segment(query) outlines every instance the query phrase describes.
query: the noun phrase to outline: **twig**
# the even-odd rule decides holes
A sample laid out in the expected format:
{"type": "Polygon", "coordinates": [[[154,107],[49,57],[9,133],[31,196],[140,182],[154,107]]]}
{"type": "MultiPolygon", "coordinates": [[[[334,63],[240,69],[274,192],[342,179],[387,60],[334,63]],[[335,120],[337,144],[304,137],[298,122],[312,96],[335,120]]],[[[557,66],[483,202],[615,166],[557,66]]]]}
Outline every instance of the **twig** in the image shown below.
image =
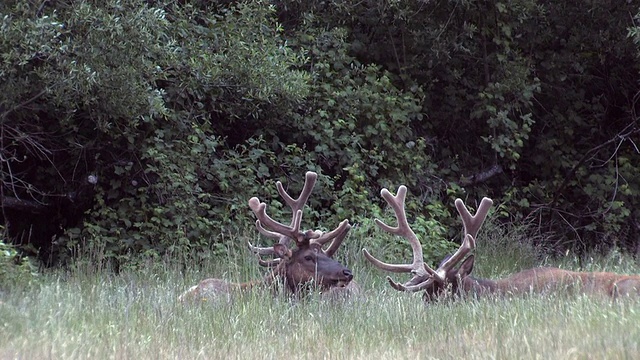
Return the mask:
{"type": "Polygon", "coordinates": [[[11,113],[33,102],[43,95],[48,92],[48,88],[45,88],[37,94],[31,98],[19,104],[8,110],[0,115],[0,122],[4,122],[7,116],[11,113]]]}
{"type": "Polygon", "coordinates": [[[562,192],[566,187],[574,176],[579,167],[585,163],[591,156],[603,148],[621,139],[623,141],[627,139],[632,135],[640,132],[640,129],[635,127],[637,126],[634,120],[615,136],[607,141],[587,151],[582,157],[571,169],[565,176],[564,180],[554,193],[553,199],[548,203],[551,208],[558,200],[562,192]]]}

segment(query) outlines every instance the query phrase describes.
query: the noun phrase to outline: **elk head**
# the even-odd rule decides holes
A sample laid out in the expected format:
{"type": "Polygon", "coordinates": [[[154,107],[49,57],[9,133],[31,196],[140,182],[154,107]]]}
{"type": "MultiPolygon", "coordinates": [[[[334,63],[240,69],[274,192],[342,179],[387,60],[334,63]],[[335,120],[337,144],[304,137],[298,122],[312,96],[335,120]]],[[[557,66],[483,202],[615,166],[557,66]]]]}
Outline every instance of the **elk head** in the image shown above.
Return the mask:
{"type": "Polygon", "coordinates": [[[345,287],[353,278],[352,272],[340,263],[325,254],[320,244],[311,242],[311,240],[303,240],[303,242],[298,242],[296,249],[290,249],[281,244],[274,244],[276,256],[283,261],[281,267],[280,275],[285,279],[285,284],[291,291],[295,293],[302,287],[308,285],[315,285],[324,290],[330,289],[334,287],[345,287]]]}
{"type": "Polygon", "coordinates": [[[464,230],[462,244],[454,254],[444,259],[434,271],[423,259],[422,246],[418,238],[409,225],[406,216],[405,209],[406,187],[403,185],[399,187],[397,195],[393,196],[387,189],[382,189],[381,195],[392,208],[395,214],[398,225],[394,228],[375,218],[376,224],[384,231],[403,237],[409,241],[413,254],[413,260],[411,264],[391,264],[380,261],[371,255],[367,250],[363,248],[363,253],[368,260],[377,267],[383,270],[399,273],[410,273],[414,276],[402,285],[387,276],[388,283],[395,289],[401,291],[424,291],[425,300],[437,299],[450,288],[455,295],[464,284],[464,280],[469,276],[473,267],[473,255],[468,255],[475,249],[475,238],[488,213],[493,201],[488,198],[483,198],[475,215],[471,215],[460,198],[455,201],[456,208],[462,219],[464,230]]]}
{"type": "Polygon", "coordinates": [[[249,244],[250,250],[259,256],[266,255],[276,256],[271,260],[267,261],[259,259],[261,265],[273,268],[272,274],[283,279],[287,288],[296,294],[302,286],[312,283],[322,289],[347,286],[353,278],[351,270],[332,258],[346,236],[351,227],[347,219],[342,221],[337,228],[330,232],[314,231],[310,230],[304,231],[300,230],[303,208],[309,197],[318,175],[313,172],[306,172],[304,188],[299,197],[295,199],[288,195],[279,180],[276,184],[279,193],[292,210],[293,217],[290,224],[286,225],[271,218],[266,212],[267,205],[254,196],[249,201],[249,206],[257,217],[256,226],[260,233],[270,238],[279,240],[271,247],[257,247],[249,244]],[[327,249],[323,249],[323,245],[331,242],[327,249]],[[295,248],[290,248],[293,242],[295,248]]]}

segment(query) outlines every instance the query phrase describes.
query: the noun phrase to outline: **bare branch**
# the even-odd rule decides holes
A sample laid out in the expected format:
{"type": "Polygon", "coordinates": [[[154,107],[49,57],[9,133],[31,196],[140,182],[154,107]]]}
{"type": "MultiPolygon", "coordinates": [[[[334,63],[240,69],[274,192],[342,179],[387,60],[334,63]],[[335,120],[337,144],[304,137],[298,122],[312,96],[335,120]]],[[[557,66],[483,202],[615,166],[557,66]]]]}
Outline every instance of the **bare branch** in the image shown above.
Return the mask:
{"type": "Polygon", "coordinates": [[[1,202],[0,207],[5,208],[9,208],[34,214],[38,214],[46,210],[47,206],[39,202],[10,197],[5,197],[0,198],[1,202]]]}

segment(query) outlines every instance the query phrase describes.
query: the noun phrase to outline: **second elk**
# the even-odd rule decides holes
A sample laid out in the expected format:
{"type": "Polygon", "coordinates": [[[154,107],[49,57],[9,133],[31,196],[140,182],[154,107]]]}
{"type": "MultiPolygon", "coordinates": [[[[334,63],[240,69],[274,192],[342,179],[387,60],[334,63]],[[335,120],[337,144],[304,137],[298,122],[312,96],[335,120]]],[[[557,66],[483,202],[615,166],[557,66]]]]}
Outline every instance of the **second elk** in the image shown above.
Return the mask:
{"type": "Polygon", "coordinates": [[[182,301],[211,299],[222,296],[227,297],[234,291],[250,289],[257,286],[281,288],[294,295],[299,295],[307,291],[312,287],[326,293],[350,291],[353,277],[351,270],[332,258],[342,243],[351,227],[348,220],[342,221],[337,228],[331,231],[308,230],[304,231],[300,229],[304,207],[309,198],[317,179],[317,173],[307,171],[303,188],[298,198],[294,199],[285,190],[281,182],[276,183],[278,192],[292,211],[292,221],[287,225],[275,220],[266,213],[267,204],[254,197],[249,200],[249,206],[257,218],[256,227],[261,234],[276,241],[275,245],[268,247],[257,247],[249,244],[250,250],[259,256],[259,264],[271,269],[263,278],[251,282],[235,283],[216,278],[205,279],[185,292],[178,300],[182,301]],[[263,260],[260,256],[274,256],[272,260],[263,260]],[[325,250],[325,244],[329,244],[325,250]]]}
{"type": "Polygon", "coordinates": [[[397,195],[393,195],[386,189],[381,190],[381,195],[394,211],[398,224],[394,228],[375,218],[376,224],[385,231],[405,238],[410,243],[413,254],[412,264],[390,264],[376,259],[364,248],[363,253],[370,262],[380,269],[397,273],[411,273],[412,277],[406,283],[399,283],[387,276],[388,283],[396,290],[413,292],[424,291],[423,296],[427,302],[452,295],[457,297],[476,296],[491,294],[499,295],[542,294],[556,292],[562,292],[606,296],[614,299],[621,296],[640,297],[640,275],[625,275],[608,272],[576,272],[553,267],[541,267],[524,270],[505,278],[496,280],[476,278],[471,275],[474,264],[474,254],[477,235],[493,203],[490,198],[483,198],[474,216],[471,214],[461,199],[456,199],[455,205],[463,224],[463,239],[461,245],[454,254],[445,258],[434,271],[423,259],[422,245],[408,223],[405,211],[405,201],[407,189],[404,185],[399,187],[397,195]]]}

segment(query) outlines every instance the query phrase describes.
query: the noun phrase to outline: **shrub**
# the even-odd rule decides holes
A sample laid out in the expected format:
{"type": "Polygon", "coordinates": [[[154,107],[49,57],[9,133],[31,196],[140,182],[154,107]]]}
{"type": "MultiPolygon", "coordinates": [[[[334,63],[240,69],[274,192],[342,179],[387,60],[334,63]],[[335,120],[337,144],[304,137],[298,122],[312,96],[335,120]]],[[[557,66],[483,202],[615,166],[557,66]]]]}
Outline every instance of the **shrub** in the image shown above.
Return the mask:
{"type": "Polygon", "coordinates": [[[36,267],[28,257],[21,256],[17,249],[15,247],[0,240],[0,292],[6,290],[10,290],[14,288],[23,288],[32,284],[38,276],[36,267]]]}

